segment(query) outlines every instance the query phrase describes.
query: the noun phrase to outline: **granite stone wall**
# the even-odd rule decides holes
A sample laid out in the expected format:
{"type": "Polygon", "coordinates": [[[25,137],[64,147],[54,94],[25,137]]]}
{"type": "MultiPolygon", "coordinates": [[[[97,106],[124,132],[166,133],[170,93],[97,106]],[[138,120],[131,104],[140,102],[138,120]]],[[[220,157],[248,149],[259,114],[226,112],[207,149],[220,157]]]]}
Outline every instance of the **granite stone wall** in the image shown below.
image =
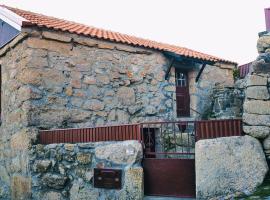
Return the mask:
{"type": "Polygon", "coordinates": [[[205,114],[205,118],[209,119],[213,118],[222,119],[230,119],[241,118],[243,113],[243,103],[245,98],[245,94],[246,80],[244,79],[240,79],[235,82],[234,86],[227,86],[221,85],[215,86],[211,100],[212,100],[212,106],[208,113],[205,114]]]}
{"type": "MultiPolygon", "coordinates": [[[[103,200],[142,200],[143,194],[143,170],[141,166],[142,152],[142,147],[140,143],[136,141],[125,141],[123,142],[103,142],[91,143],[67,144],[34,145],[31,150],[30,159],[30,168],[32,179],[32,192],[31,199],[37,199],[35,200],[45,199],[62,200],[66,199],[75,200],[80,199],[103,200]],[[109,189],[95,188],[93,182],[94,168],[104,168],[117,169],[122,171],[122,182],[121,189],[109,189]]],[[[17,193],[16,199],[21,197],[21,194],[17,193]]]]}
{"type": "MultiPolygon", "coordinates": [[[[1,98],[0,157],[0,199],[9,199],[20,194],[28,195],[31,191],[31,176],[29,168],[29,151],[32,145],[36,144],[38,129],[45,129],[81,127],[91,127],[101,125],[117,124],[153,121],[172,120],[176,119],[176,104],[174,72],[174,68],[172,68],[168,82],[164,80],[169,61],[161,52],[132,46],[99,40],[71,34],[50,31],[43,29],[23,29],[20,35],[0,50],[0,61],[2,77],[1,98]],[[22,184],[23,188],[17,186],[22,184]]],[[[195,65],[189,73],[190,84],[191,106],[194,110],[202,111],[206,109],[208,103],[202,103],[209,99],[213,86],[217,83],[222,84],[226,81],[232,82],[232,66],[224,64],[218,64],[214,66],[207,66],[198,83],[194,81],[200,67],[195,65]]],[[[192,117],[201,117],[195,112],[191,111],[192,117]]]]}
{"type": "Polygon", "coordinates": [[[243,120],[244,124],[243,128],[245,133],[260,140],[264,148],[265,153],[268,161],[270,160],[270,114],[270,56],[269,52],[270,46],[270,36],[268,32],[259,38],[257,43],[257,47],[259,54],[256,60],[252,64],[251,69],[251,74],[246,77],[246,97],[244,103],[244,107],[243,120]]]}

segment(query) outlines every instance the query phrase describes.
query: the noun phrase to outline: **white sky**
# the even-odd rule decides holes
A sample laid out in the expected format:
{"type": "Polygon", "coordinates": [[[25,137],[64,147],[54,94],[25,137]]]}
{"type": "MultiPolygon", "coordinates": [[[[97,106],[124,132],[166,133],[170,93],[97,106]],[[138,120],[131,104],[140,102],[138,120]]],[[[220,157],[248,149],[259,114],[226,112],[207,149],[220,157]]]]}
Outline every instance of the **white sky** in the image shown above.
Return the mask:
{"type": "Polygon", "coordinates": [[[257,57],[256,44],[258,33],[265,30],[264,8],[270,7],[270,0],[74,0],[0,0],[0,4],[3,4],[52,16],[66,19],[89,25],[158,41],[190,48],[196,50],[213,55],[238,62],[240,65],[253,60],[257,57]]]}

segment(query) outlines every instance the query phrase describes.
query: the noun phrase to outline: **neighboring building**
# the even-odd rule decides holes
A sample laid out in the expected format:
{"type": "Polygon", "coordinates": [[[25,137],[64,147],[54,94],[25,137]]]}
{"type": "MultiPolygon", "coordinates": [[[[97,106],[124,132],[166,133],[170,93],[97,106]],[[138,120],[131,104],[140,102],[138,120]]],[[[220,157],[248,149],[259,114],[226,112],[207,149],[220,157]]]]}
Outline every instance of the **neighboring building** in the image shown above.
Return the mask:
{"type": "Polygon", "coordinates": [[[241,78],[245,78],[245,77],[251,70],[251,68],[252,62],[251,62],[238,66],[239,72],[239,77],[241,78]]]}

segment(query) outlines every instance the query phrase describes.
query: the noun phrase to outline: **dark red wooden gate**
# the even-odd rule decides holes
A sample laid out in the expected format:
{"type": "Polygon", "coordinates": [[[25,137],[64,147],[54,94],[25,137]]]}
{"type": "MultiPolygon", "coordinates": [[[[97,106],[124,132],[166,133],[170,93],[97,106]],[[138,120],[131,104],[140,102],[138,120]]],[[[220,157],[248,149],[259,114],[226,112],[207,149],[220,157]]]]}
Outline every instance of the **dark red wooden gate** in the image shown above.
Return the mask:
{"type": "Polygon", "coordinates": [[[176,81],[176,97],[177,115],[178,117],[185,116],[190,116],[190,100],[189,91],[188,76],[187,72],[177,70],[175,79],[176,81]]]}
{"type": "Polygon", "coordinates": [[[143,130],[144,144],[145,147],[143,163],[144,173],[144,183],[145,195],[154,196],[190,197],[195,197],[195,170],[194,147],[195,143],[194,122],[189,122],[162,122],[144,123],[142,126],[143,130]]]}
{"type": "Polygon", "coordinates": [[[148,158],[143,160],[145,192],[145,195],[162,196],[187,197],[195,197],[195,159],[164,159],[148,158]]]}

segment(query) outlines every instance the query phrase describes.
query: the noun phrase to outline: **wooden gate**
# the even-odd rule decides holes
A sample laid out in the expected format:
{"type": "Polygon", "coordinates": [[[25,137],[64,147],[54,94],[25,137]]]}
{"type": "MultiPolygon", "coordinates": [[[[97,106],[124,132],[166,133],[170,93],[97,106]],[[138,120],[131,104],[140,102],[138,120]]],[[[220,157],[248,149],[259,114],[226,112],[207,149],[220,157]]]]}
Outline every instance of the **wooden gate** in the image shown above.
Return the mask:
{"type": "Polygon", "coordinates": [[[159,122],[155,123],[146,123],[142,125],[143,129],[144,144],[145,148],[143,163],[144,173],[144,177],[145,195],[154,196],[163,196],[186,197],[195,197],[195,170],[194,149],[195,143],[194,122],[159,122]]]}

